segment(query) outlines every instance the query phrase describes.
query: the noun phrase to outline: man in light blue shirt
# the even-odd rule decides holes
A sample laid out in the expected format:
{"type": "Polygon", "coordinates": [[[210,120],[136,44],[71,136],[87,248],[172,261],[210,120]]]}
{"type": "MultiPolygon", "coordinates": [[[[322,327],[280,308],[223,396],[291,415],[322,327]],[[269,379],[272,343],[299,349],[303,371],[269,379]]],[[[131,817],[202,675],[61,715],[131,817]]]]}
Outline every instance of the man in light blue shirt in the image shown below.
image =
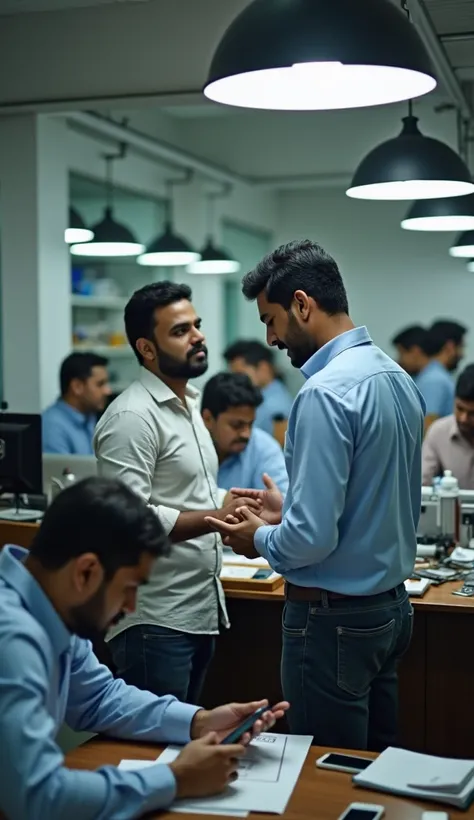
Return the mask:
{"type": "Polygon", "coordinates": [[[208,519],[236,552],[252,557],[262,555],[286,580],[286,603],[283,621],[282,685],[285,696],[291,696],[290,725],[292,732],[313,734],[317,745],[379,750],[396,741],[397,717],[397,663],[410,644],[413,612],[403,584],[413,571],[416,553],[416,532],[421,503],[421,449],[423,430],[424,402],[410,376],[373,344],[365,327],[355,328],[349,317],[345,288],[336,263],[321,247],[307,240],[288,244],[269,256],[242,280],[244,296],[257,300],[261,320],[267,325],[267,342],[286,349],[294,367],[300,367],[307,380],[297,396],[289,420],[285,452],[290,486],[281,511],[277,490],[254,492],[265,504],[260,519],[243,507],[228,524],[208,519]]]}
{"type": "Polygon", "coordinates": [[[228,364],[231,371],[235,373],[246,373],[252,381],[262,392],[263,401],[257,409],[255,420],[255,426],[273,436],[275,421],[284,421],[288,419],[293,400],[291,395],[281,380],[276,375],[273,351],[256,340],[240,340],[229,346],[224,353],[224,357],[228,364]]]}
{"type": "Polygon", "coordinates": [[[242,373],[224,373],[217,374],[208,381],[202,394],[201,409],[203,420],[210,433],[219,459],[218,486],[224,489],[247,487],[265,490],[264,474],[270,476],[284,497],[288,486],[288,478],[282,448],[272,436],[260,429],[254,427],[256,411],[262,402],[261,392],[252,383],[249,377],[242,373]]]}
{"type": "Polygon", "coordinates": [[[455,384],[452,375],[458,366],[464,355],[464,338],[467,331],[465,327],[456,322],[449,320],[437,320],[426,333],[422,348],[430,360],[425,367],[417,374],[415,379],[417,386],[424,398],[426,405],[426,416],[425,429],[427,430],[431,423],[438,418],[453,414],[455,394],[455,384]]]}
{"type": "Polygon", "coordinates": [[[45,410],[42,417],[43,453],[75,455],[93,455],[92,442],[98,413],[102,411],[111,393],[107,370],[108,360],[102,356],[87,352],[74,352],[63,361],[60,371],[60,385],[61,397],[52,405],[45,410]]]}
{"type": "MultiPolygon", "coordinates": [[[[109,670],[98,662],[87,639],[102,635],[121,613],[134,610],[138,586],[147,582],[153,562],[168,553],[168,542],[157,516],[139,497],[118,481],[90,478],[63,491],[48,509],[29,553],[20,547],[6,546],[0,556],[0,735],[4,751],[0,768],[0,812],[11,820],[117,820],[168,807],[176,796],[199,796],[221,791],[236,777],[236,758],[243,754],[248,735],[234,746],[218,745],[220,740],[261,704],[230,705],[208,711],[180,702],[171,696],[159,697],[114,680],[109,670]],[[55,738],[64,720],[74,730],[105,733],[113,737],[160,743],[188,744],[172,765],[157,765],[135,772],[105,766],[94,772],[68,770],[55,738]]],[[[283,712],[287,704],[266,713],[256,726],[257,732],[271,725],[283,712]]]]}

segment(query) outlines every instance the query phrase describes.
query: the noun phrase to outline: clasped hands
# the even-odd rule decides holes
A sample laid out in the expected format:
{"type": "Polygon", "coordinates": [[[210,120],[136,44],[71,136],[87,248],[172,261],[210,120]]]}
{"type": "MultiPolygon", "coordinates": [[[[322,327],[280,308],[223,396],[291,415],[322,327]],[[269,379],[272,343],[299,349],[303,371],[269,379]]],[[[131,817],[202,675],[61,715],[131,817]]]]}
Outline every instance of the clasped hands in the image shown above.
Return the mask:
{"type": "Polygon", "coordinates": [[[207,517],[206,522],[214,530],[220,533],[224,544],[231,547],[234,552],[249,558],[254,558],[260,556],[254,546],[254,535],[259,528],[268,524],[274,525],[280,523],[283,497],[274,481],[265,473],[262,479],[267,489],[263,490],[232,488],[224,500],[228,502],[221,510],[221,517],[207,517]]]}

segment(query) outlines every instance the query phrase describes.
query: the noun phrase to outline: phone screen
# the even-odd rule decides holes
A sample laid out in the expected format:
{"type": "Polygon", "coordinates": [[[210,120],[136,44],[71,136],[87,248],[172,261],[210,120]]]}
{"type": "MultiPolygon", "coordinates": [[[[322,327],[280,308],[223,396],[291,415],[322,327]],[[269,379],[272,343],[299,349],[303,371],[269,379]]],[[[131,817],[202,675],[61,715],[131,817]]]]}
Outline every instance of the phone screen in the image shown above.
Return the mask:
{"type": "MultiPolygon", "coordinates": [[[[365,770],[373,761],[370,759],[360,757],[344,755],[344,754],[331,753],[324,759],[324,764],[349,768],[354,769],[358,769],[361,771],[365,770]]],[[[356,820],[356,818],[350,818],[350,820],[356,820]]],[[[368,813],[364,813],[365,817],[368,813]]]]}
{"type": "Polygon", "coordinates": [[[378,812],[374,810],[370,809],[370,810],[352,808],[348,813],[344,815],[344,820],[374,820],[378,816],[378,812]]]}

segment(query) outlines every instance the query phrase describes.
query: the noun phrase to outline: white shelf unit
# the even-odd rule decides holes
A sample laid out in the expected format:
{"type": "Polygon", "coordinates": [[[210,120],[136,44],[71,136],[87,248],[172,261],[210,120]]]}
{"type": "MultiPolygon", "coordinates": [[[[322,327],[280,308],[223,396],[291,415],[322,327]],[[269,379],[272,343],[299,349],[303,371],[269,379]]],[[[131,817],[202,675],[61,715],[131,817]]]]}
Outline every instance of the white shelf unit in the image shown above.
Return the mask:
{"type": "Polygon", "coordinates": [[[127,300],[123,297],[111,296],[89,296],[77,294],[71,294],[71,306],[76,308],[97,309],[101,310],[122,311],[124,310],[127,300]]]}

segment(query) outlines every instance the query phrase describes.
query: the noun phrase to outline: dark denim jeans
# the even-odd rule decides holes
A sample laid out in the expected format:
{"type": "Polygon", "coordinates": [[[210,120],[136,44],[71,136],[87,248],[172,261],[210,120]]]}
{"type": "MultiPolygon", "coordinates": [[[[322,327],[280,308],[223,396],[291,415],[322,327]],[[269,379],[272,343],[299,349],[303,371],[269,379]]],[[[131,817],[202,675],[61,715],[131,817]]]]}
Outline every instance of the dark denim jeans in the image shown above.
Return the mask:
{"type": "Polygon", "coordinates": [[[412,633],[413,611],[404,587],[400,585],[396,589],[371,597],[328,599],[326,595],[320,604],[286,601],[283,617],[283,647],[281,671],[284,697],[290,701],[289,723],[292,733],[313,735],[315,745],[378,751],[396,743],[398,700],[397,663],[409,646],[412,633]]]}
{"type": "Polygon", "coordinates": [[[215,637],[208,635],[195,635],[153,625],[141,625],[131,627],[121,632],[108,643],[117,672],[117,676],[122,678],[129,684],[158,695],[175,695],[180,701],[198,704],[206,673],[214,653],[215,637]]]}

